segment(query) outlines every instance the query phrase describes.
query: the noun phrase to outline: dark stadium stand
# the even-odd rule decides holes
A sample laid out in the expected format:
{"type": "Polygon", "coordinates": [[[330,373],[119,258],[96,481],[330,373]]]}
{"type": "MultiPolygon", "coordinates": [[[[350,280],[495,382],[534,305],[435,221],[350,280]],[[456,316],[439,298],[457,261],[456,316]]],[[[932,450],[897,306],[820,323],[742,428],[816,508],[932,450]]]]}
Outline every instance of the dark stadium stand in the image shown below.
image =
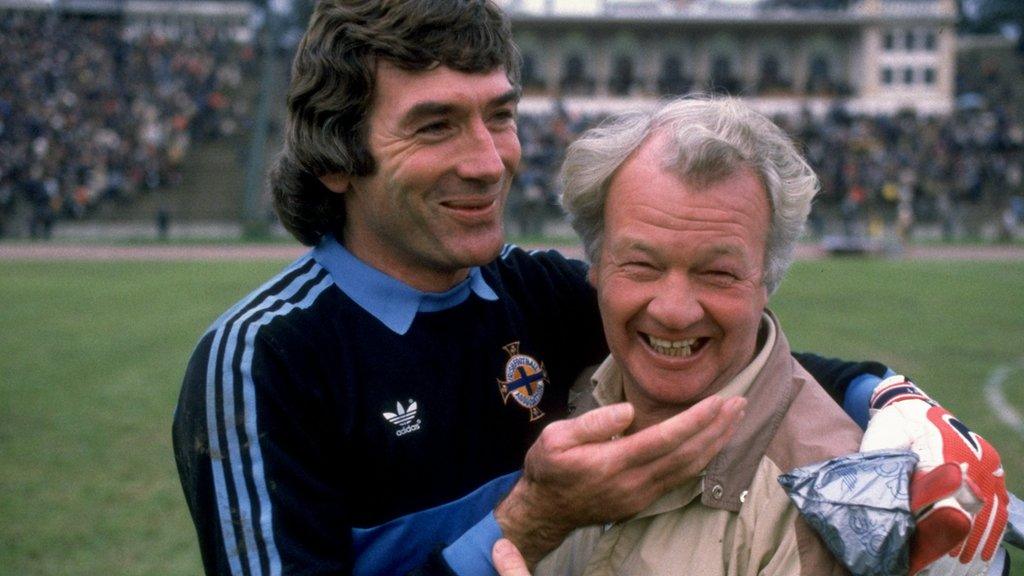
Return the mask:
{"type": "MultiPolygon", "coordinates": [[[[1019,107],[1009,104],[960,110],[947,119],[921,118],[906,114],[895,117],[852,117],[838,108],[825,118],[776,119],[798,140],[823,183],[811,220],[812,232],[819,237],[830,235],[837,250],[870,251],[865,239],[888,235],[895,241],[907,239],[921,226],[930,227],[946,240],[990,234],[996,239],[1009,237],[1024,218],[1022,170],[1024,159],[1024,125],[1019,107]]],[[[577,133],[601,120],[597,117],[572,118],[559,114],[521,118],[524,160],[511,205],[515,222],[530,219],[514,213],[519,205],[529,205],[530,189],[539,189],[549,205],[555,203],[557,163],[564,147],[577,133]]]]}
{"type": "Polygon", "coordinates": [[[0,12],[0,131],[0,206],[10,230],[20,214],[30,237],[47,237],[56,221],[89,217],[104,207],[130,205],[153,191],[180,187],[185,166],[194,163],[194,146],[239,136],[251,111],[251,88],[246,89],[256,55],[255,45],[229,28],[197,22],[147,24],[123,19],[120,15],[6,10],[0,12]]]}
{"type": "MultiPolygon", "coordinates": [[[[132,19],[109,9],[98,12],[0,9],[0,154],[0,236],[47,237],[55,223],[74,220],[113,221],[129,220],[152,221],[161,212],[176,221],[201,220],[237,221],[240,215],[248,141],[259,77],[257,47],[251,30],[196,19],[132,19]]],[[[943,238],[984,237],[1003,239],[1019,236],[1024,216],[1024,95],[1021,53],[1003,48],[970,51],[961,58],[958,74],[959,108],[950,117],[853,117],[838,107],[824,118],[807,116],[778,119],[799,141],[822,180],[822,192],[810,221],[813,234],[850,240],[842,246],[861,246],[863,238],[905,239],[926,228],[943,238]]],[[[524,114],[520,120],[523,162],[509,205],[513,231],[536,237],[558,218],[556,173],[565,145],[600,117],[572,115],[555,105],[551,114],[524,114]]],[[[567,90],[591,92],[592,79],[581,74],[567,90]]],[[[765,95],[778,92],[790,79],[780,76],[762,86],[765,95]]],[[[665,75],[666,86],[690,82],[688,78],[665,75]]],[[[284,110],[280,101],[271,108],[278,115],[284,110]]]]}

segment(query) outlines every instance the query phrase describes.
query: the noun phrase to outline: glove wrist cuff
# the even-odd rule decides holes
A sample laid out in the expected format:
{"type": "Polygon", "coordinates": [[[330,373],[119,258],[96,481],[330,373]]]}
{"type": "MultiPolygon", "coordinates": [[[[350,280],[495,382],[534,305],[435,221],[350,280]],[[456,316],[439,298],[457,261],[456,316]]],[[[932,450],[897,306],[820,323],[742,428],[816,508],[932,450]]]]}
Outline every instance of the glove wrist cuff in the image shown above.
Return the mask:
{"type": "Polygon", "coordinates": [[[895,375],[884,379],[875,388],[870,399],[869,406],[872,413],[896,402],[907,400],[921,400],[932,405],[937,404],[910,380],[902,375],[895,375]]]}

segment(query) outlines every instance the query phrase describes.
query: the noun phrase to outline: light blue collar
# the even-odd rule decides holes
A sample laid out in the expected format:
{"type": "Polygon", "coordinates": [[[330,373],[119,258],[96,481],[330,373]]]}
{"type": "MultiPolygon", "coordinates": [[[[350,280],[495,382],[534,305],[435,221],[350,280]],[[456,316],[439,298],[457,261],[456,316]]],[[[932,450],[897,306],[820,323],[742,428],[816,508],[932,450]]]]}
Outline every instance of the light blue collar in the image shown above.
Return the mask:
{"type": "Polygon", "coordinates": [[[335,284],[362,308],[379,320],[395,333],[403,335],[408,331],[418,312],[434,312],[451,308],[465,301],[472,292],[484,300],[495,301],[499,297],[486,282],[478,267],[471,268],[466,279],[447,291],[436,293],[420,291],[360,261],[331,235],[325,235],[312,252],[313,258],[330,273],[335,284]]]}

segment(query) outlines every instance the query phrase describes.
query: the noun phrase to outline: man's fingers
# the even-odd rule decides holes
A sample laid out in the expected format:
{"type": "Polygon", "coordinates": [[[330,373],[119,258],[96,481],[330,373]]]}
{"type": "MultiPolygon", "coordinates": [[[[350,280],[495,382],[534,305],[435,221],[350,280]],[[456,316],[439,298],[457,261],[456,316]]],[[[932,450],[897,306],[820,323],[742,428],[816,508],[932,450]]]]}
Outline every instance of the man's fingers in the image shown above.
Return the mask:
{"type": "Polygon", "coordinates": [[[909,574],[912,576],[953,550],[961,543],[970,531],[971,527],[971,519],[964,511],[956,507],[947,506],[934,509],[918,520],[914,534],[912,538],[909,574]]]}
{"type": "Polygon", "coordinates": [[[927,506],[931,505],[945,498],[952,497],[960,490],[963,482],[962,470],[956,463],[947,462],[937,466],[932,470],[926,473],[922,472],[915,472],[910,485],[910,506],[912,512],[919,513],[927,506]]]}
{"type": "Polygon", "coordinates": [[[723,434],[735,419],[738,411],[735,407],[737,403],[746,402],[742,399],[732,399],[726,401],[719,397],[713,396],[703,400],[690,408],[670,418],[627,437],[617,444],[615,458],[619,458],[628,467],[638,467],[658,460],[667,455],[671,454],[675,456],[672,460],[687,459],[694,450],[705,447],[703,443],[695,448],[693,440],[698,437],[711,438],[718,434],[723,434]],[[723,409],[726,405],[733,407],[728,410],[723,409]]]}
{"type": "Polygon", "coordinates": [[[746,400],[737,396],[724,401],[720,409],[709,420],[701,421],[696,429],[684,431],[679,428],[665,432],[665,435],[676,434],[672,444],[671,458],[661,458],[674,466],[687,465],[698,470],[703,469],[706,465],[722,448],[731,437],[744,411],[746,400]]]}
{"type": "Polygon", "coordinates": [[[982,559],[987,561],[991,560],[999,546],[1007,527],[1009,519],[1009,512],[1007,507],[1002,505],[997,494],[991,504],[994,511],[994,518],[991,529],[986,532],[986,539],[982,552],[982,559]]]}
{"type": "Polygon", "coordinates": [[[1000,541],[1005,528],[1008,512],[1004,513],[1002,519],[999,495],[993,495],[993,501],[985,503],[984,507],[975,517],[972,531],[960,553],[961,561],[967,561],[976,554],[979,549],[981,550],[981,558],[986,561],[991,559],[1000,541]]]}
{"type": "Polygon", "coordinates": [[[738,398],[731,398],[725,402],[721,412],[710,425],[706,427],[680,445],[673,453],[654,462],[653,466],[658,468],[651,474],[660,480],[663,485],[671,487],[691,479],[705,469],[709,463],[725,446],[729,442],[745,412],[745,400],[738,398]]]}
{"type": "Polygon", "coordinates": [[[962,469],[956,463],[946,462],[927,472],[915,472],[910,487],[910,509],[917,515],[915,532],[912,539],[910,575],[914,575],[945,555],[953,553],[960,547],[971,531],[972,522],[971,517],[957,502],[954,497],[963,485],[962,469]]]}
{"type": "Polygon", "coordinates": [[[622,434],[633,421],[634,409],[632,405],[627,403],[618,403],[589,411],[578,417],[558,423],[564,425],[565,435],[562,441],[566,443],[565,448],[570,448],[577,445],[606,441],[617,435],[622,434]]]}
{"type": "Polygon", "coordinates": [[[654,428],[665,425],[666,421],[619,441],[614,458],[628,463],[627,471],[636,478],[644,479],[635,481],[656,492],[675,486],[696,476],[724,446],[732,435],[745,406],[743,398],[731,398],[724,401],[708,423],[706,416],[688,420],[680,418],[663,430],[657,432],[639,442],[635,442],[633,436],[645,435],[654,428]]]}
{"type": "Polygon", "coordinates": [[[496,570],[500,576],[531,576],[524,559],[514,544],[509,540],[502,538],[495,543],[492,549],[492,561],[496,570]]]}
{"type": "MultiPolygon", "coordinates": [[[[696,476],[725,443],[745,404],[742,398],[723,399],[712,396],[678,415],[640,431],[616,438],[628,428],[634,417],[633,407],[628,404],[613,405],[592,411],[577,418],[548,425],[527,455],[523,476],[534,489],[521,491],[534,499],[533,509],[546,502],[552,511],[573,519],[569,524],[573,526],[617,519],[636,513],[671,487],[696,476]]],[[[526,546],[518,537],[513,540],[519,544],[526,558],[533,560],[533,546],[526,546]]],[[[506,512],[514,498],[510,496],[503,505],[506,512]]]]}
{"type": "Polygon", "coordinates": [[[970,562],[977,552],[981,544],[983,539],[987,534],[990,522],[994,520],[992,513],[991,504],[986,504],[981,511],[974,516],[973,521],[973,527],[969,535],[965,535],[965,540],[962,547],[959,551],[959,558],[961,562],[966,563],[970,562]]]}

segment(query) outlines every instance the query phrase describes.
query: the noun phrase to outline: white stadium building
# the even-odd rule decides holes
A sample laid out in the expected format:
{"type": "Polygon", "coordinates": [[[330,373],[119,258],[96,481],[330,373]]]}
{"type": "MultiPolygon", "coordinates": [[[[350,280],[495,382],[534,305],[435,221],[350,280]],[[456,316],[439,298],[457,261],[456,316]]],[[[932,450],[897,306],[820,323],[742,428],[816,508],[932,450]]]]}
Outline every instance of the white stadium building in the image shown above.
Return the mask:
{"type": "Polygon", "coordinates": [[[889,114],[908,109],[923,115],[945,115],[954,109],[957,7],[954,0],[854,0],[832,8],[797,8],[785,5],[712,0],[508,0],[503,3],[510,16],[524,59],[524,111],[546,111],[557,98],[568,111],[583,113],[603,112],[670,95],[696,91],[724,90],[750,99],[755,106],[771,113],[794,113],[805,108],[820,114],[839,99],[854,113],[889,114]]]}

